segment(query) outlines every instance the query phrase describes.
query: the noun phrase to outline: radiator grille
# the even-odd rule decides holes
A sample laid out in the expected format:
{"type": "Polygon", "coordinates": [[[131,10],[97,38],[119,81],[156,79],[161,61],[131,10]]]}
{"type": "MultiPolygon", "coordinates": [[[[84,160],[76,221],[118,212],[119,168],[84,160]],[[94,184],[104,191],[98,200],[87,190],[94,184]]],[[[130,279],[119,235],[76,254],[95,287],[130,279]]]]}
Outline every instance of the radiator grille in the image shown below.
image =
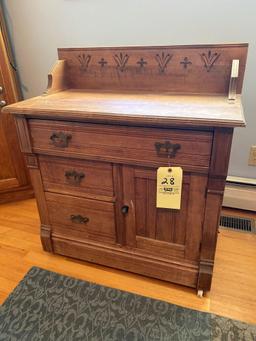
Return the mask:
{"type": "Polygon", "coordinates": [[[254,219],[248,218],[239,217],[235,216],[230,216],[222,215],[220,218],[220,227],[228,229],[240,231],[250,233],[256,233],[255,224],[255,223],[254,219]]]}

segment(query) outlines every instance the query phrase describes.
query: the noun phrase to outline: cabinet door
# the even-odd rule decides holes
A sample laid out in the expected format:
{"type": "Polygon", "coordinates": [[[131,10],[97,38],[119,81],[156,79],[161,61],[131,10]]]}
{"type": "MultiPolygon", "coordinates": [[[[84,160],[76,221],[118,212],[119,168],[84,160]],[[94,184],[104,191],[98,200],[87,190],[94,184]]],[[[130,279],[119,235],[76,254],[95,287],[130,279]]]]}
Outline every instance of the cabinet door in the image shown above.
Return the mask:
{"type": "Polygon", "coordinates": [[[28,180],[23,159],[19,147],[18,140],[16,134],[16,130],[14,121],[10,114],[0,113],[0,152],[1,156],[0,163],[0,190],[8,189],[14,187],[25,185],[28,183],[28,180]]]}
{"type": "Polygon", "coordinates": [[[154,257],[160,257],[178,259],[185,259],[188,261],[197,262],[199,258],[199,254],[205,205],[205,193],[207,181],[207,175],[191,173],[184,173],[183,178],[181,210],[156,208],[156,169],[152,169],[124,166],[123,171],[124,197],[124,202],[129,208],[125,218],[125,226],[126,244],[138,251],[154,257]]]}

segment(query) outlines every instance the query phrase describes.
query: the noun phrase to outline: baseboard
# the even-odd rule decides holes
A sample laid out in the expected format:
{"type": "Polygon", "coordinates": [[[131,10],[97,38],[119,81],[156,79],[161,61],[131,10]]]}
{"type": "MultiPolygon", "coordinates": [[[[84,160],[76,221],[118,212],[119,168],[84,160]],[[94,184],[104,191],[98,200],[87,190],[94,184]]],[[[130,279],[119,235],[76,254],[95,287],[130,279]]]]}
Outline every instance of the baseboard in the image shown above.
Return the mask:
{"type": "Polygon", "coordinates": [[[256,211],[256,192],[255,179],[238,178],[234,177],[228,177],[225,189],[223,202],[223,206],[228,207],[246,210],[256,211]]]}
{"type": "Polygon", "coordinates": [[[228,176],[227,179],[227,183],[240,184],[244,184],[250,186],[256,186],[256,178],[250,178],[240,177],[232,176],[228,176]]]}
{"type": "Polygon", "coordinates": [[[1,190],[0,193],[0,204],[17,201],[29,199],[34,197],[34,192],[31,186],[29,185],[24,186],[15,188],[12,188],[3,192],[1,190]]]}

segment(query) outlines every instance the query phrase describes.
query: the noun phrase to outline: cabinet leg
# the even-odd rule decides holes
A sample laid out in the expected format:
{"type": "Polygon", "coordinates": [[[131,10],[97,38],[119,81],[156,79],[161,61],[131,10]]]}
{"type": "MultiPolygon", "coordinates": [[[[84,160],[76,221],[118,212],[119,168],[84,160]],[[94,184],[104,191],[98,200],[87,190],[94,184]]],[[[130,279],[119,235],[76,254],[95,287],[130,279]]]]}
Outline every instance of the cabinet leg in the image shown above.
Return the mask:
{"type": "Polygon", "coordinates": [[[41,234],[40,232],[41,238],[41,242],[44,250],[49,252],[53,252],[53,249],[51,237],[51,227],[47,225],[41,224],[41,234]]]}
{"type": "Polygon", "coordinates": [[[197,285],[197,290],[209,291],[211,287],[212,278],[213,270],[213,261],[200,261],[199,270],[198,280],[197,285]]]}

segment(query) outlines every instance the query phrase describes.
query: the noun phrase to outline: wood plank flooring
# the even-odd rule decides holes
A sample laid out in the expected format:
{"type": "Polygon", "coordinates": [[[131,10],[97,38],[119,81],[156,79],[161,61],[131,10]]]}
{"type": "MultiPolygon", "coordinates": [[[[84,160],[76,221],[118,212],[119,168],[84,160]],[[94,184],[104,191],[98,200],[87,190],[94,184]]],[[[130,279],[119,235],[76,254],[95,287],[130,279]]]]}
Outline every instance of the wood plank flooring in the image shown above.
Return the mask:
{"type": "Polygon", "coordinates": [[[0,303],[2,303],[31,267],[36,266],[85,280],[166,301],[175,304],[195,309],[213,313],[256,324],[256,235],[223,230],[219,233],[212,289],[202,300],[196,296],[195,290],[129,273],[68,258],[52,254],[42,251],[39,236],[39,217],[34,199],[29,200],[0,205],[0,303]]]}

